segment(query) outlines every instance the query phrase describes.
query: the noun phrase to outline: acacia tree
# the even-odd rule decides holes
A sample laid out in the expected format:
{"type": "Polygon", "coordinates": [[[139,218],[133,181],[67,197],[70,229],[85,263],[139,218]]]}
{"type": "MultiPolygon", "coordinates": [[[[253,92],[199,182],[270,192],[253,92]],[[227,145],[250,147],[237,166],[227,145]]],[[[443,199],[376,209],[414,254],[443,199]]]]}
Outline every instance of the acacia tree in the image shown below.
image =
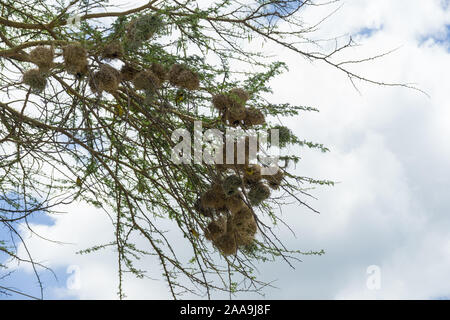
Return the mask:
{"type": "MultiPolygon", "coordinates": [[[[329,181],[300,176],[281,168],[274,176],[261,176],[261,164],[250,163],[248,158],[241,164],[179,164],[170,156],[177,142],[171,139],[172,132],[183,127],[193,134],[195,121],[201,121],[203,128],[214,128],[224,132],[229,127],[240,127],[244,132],[278,128],[281,148],[288,144],[328,151],[323,145],[297,137],[279,119],[318,109],[300,105],[270,103],[269,81],[287,69],[282,61],[275,62],[258,50],[242,49],[245,42],[270,42],[295,52],[302,58],[325,63],[344,72],[351,81],[360,80],[382,85],[393,85],[367,79],[346,69],[353,61],[339,61],[334,55],[354,45],[352,39],[330,50],[312,50],[309,35],[318,27],[306,25],[302,20],[303,11],[322,4],[315,1],[280,0],[257,0],[244,3],[233,0],[212,1],[201,8],[193,1],[151,1],[140,7],[121,11],[109,10],[108,1],[99,0],[45,1],[2,0],[0,24],[1,49],[0,156],[0,221],[13,236],[0,240],[0,250],[13,260],[31,263],[42,290],[39,274],[45,266],[36,262],[17,229],[19,224],[27,225],[31,215],[50,214],[75,201],[83,201],[105,210],[111,218],[115,241],[81,251],[85,253],[111,247],[116,248],[118,265],[118,296],[123,299],[122,281],[125,271],[144,277],[146,271],[135,267],[136,260],[145,255],[156,256],[173,299],[186,292],[211,298],[214,291],[234,293],[245,291],[260,292],[268,283],[254,276],[255,262],[281,259],[290,264],[298,260],[299,255],[324,253],[286,248],[273,231],[273,224],[282,223],[279,212],[288,198],[314,211],[306,202],[311,184],[333,184],[329,181]],[[187,262],[178,256],[178,250],[156,223],[157,219],[169,219],[184,237],[183,251],[190,248],[192,258],[187,262]],[[22,243],[29,257],[16,256],[16,239],[22,243]],[[140,247],[133,241],[138,236],[146,240],[146,247],[140,247]]],[[[299,155],[284,153],[281,159],[285,162],[299,162],[299,155]]]]}

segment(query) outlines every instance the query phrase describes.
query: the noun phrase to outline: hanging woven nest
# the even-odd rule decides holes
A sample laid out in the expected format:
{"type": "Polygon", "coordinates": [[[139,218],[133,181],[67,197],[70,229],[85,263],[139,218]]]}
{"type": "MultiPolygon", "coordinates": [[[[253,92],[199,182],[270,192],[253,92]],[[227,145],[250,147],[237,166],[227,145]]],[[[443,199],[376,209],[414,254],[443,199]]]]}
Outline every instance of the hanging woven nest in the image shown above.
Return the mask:
{"type": "Polygon", "coordinates": [[[200,214],[205,217],[212,218],[214,215],[214,213],[212,209],[210,208],[206,208],[203,206],[200,198],[198,198],[194,205],[194,209],[200,214]]]}
{"type": "Polygon", "coordinates": [[[133,80],[133,84],[134,84],[136,90],[143,90],[149,92],[153,92],[157,90],[161,86],[161,82],[159,78],[150,70],[145,70],[138,73],[133,80]]]}
{"type": "Polygon", "coordinates": [[[217,94],[212,97],[212,101],[214,108],[215,108],[220,111],[225,111],[230,105],[230,101],[228,97],[226,95],[222,94],[217,94]]]}
{"type": "Polygon", "coordinates": [[[88,70],[88,64],[87,53],[86,49],[79,44],[73,44],[63,47],[63,56],[64,60],[65,68],[68,73],[73,74],[80,78],[86,75],[88,70]]]}
{"type": "Polygon", "coordinates": [[[238,246],[244,246],[249,244],[253,242],[257,229],[256,221],[252,211],[245,203],[239,211],[232,213],[230,220],[229,227],[230,231],[233,235],[238,246]]]}
{"type": "Polygon", "coordinates": [[[240,124],[242,124],[242,122],[246,117],[246,110],[244,106],[237,104],[233,104],[227,109],[226,116],[227,121],[229,125],[236,126],[240,124]]]}
{"type": "MultiPolygon", "coordinates": [[[[239,88],[234,88],[227,94],[217,94],[212,97],[212,101],[214,108],[220,111],[225,112],[229,112],[230,119],[237,120],[243,120],[245,117],[245,105],[249,98],[249,93],[243,89],[239,88]]],[[[230,121],[228,122],[232,123],[235,121],[230,121]]]]}
{"type": "Polygon", "coordinates": [[[54,52],[53,47],[38,46],[31,51],[29,55],[32,62],[38,66],[40,71],[43,72],[48,72],[54,65],[53,61],[54,59],[54,52]]]}
{"type": "MultiPolygon", "coordinates": [[[[233,220],[230,222],[236,221],[234,222],[241,221],[242,221],[250,219],[254,219],[253,213],[251,209],[248,205],[244,203],[240,210],[238,210],[234,215],[233,213],[234,220],[233,220]]],[[[233,226],[237,223],[232,223],[232,227],[233,226]]]]}
{"type": "Polygon", "coordinates": [[[202,195],[201,200],[203,207],[208,208],[217,209],[219,210],[225,207],[225,204],[226,200],[223,188],[221,184],[214,184],[211,188],[202,195]]]}
{"type": "Polygon", "coordinates": [[[38,93],[42,92],[45,88],[47,84],[47,79],[43,73],[38,69],[33,69],[26,71],[23,75],[23,80],[22,78],[23,83],[29,86],[34,93],[38,93]]]}
{"type": "Polygon", "coordinates": [[[254,205],[258,205],[270,197],[271,192],[268,186],[262,183],[258,183],[256,184],[251,186],[251,187],[248,193],[248,200],[249,198],[251,204],[254,205]]]}
{"type": "Polygon", "coordinates": [[[108,59],[118,59],[122,57],[124,53],[122,44],[118,41],[114,41],[114,42],[107,44],[103,49],[101,54],[103,58],[108,59]]]}
{"type": "Polygon", "coordinates": [[[127,81],[132,81],[139,72],[140,72],[138,68],[130,64],[124,64],[121,69],[120,71],[122,80],[127,81]]]}
{"type": "Polygon", "coordinates": [[[94,73],[89,82],[91,90],[95,93],[100,94],[104,91],[111,93],[114,93],[118,89],[121,79],[120,72],[111,66],[104,64],[100,66],[98,71],[94,73]]]}
{"type": "Polygon", "coordinates": [[[216,240],[215,239],[214,244],[224,256],[227,256],[236,254],[237,250],[237,244],[235,238],[233,234],[227,232],[226,234],[220,237],[216,240]]]}
{"type": "Polygon", "coordinates": [[[244,183],[246,186],[250,186],[257,183],[261,181],[262,178],[261,173],[261,166],[257,164],[253,164],[246,167],[245,166],[244,173],[244,183]]]}
{"type": "Polygon", "coordinates": [[[216,220],[214,220],[209,223],[205,231],[205,238],[209,240],[215,241],[216,240],[225,234],[227,230],[227,221],[224,217],[220,217],[216,220]]]}
{"type": "Polygon", "coordinates": [[[248,126],[252,126],[261,125],[265,123],[265,117],[263,113],[259,110],[254,108],[248,108],[245,110],[244,125],[248,126]]]}
{"type": "Polygon", "coordinates": [[[252,243],[255,237],[257,230],[257,225],[255,220],[253,216],[244,219],[242,215],[237,214],[232,216],[233,229],[237,246],[243,246],[248,245],[252,243]]]}
{"type": "Polygon", "coordinates": [[[126,39],[127,45],[129,49],[134,50],[138,49],[144,42],[149,40],[157,33],[162,29],[164,23],[161,17],[157,15],[147,14],[135,19],[131,21],[127,27],[126,32],[126,39]]]}
{"type": "Polygon", "coordinates": [[[241,106],[245,106],[250,97],[249,93],[245,90],[241,88],[235,88],[231,90],[230,89],[229,96],[235,104],[237,104],[241,106]]]}
{"type": "Polygon", "coordinates": [[[234,214],[240,211],[245,205],[245,204],[240,193],[238,193],[226,199],[226,206],[229,211],[233,214],[234,214]]]}
{"type": "Polygon", "coordinates": [[[189,90],[198,90],[200,82],[198,74],[192,71],[185,66],[180,64],[174,64],[171,68],[168,76],[170,84],[174,86],[189,90]]]}
{"type": "Polygon", "coordinates": [[[160,81],[161,82],[165,82],[163,81],[167,80],[167,71],[164,66],[158,63],[155,62],[151,64],[150,69],[158,78],[160,81]]]}
{"type": "Polygon", "coordinates": [[[232,196],[237,193],[239,188],[242,184],[242,180],[239,176],[235,175],[230,175],[225,178],[222,184],[225,195],[228,197],[232,196]]]}
{"type": "Polygon", "coordinates": [[[233,127],[237,127],[243,124],[242,117],[235,117],[235,114],[237,113],[233,113],[227,110],[225,114],[225,117],[227,124],[233,127]]]}

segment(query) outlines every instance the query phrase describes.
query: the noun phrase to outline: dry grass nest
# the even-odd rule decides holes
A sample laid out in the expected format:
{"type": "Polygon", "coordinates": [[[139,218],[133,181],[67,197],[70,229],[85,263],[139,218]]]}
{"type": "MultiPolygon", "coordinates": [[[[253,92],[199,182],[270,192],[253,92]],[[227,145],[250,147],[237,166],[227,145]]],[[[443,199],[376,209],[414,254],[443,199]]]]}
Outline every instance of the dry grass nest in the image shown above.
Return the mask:
{"type": "Polygon", "coordinates": [[[47,84],[47,79],[43,73],[38,69],[33,69],[26,71],[23,75],[23,83],[27,85],[31,88],[34,93],[38,93],[42,92],[45,88],[47,84]]]}
{"type": "Polygon", "coordinates": [[[196,90],[199,88],[200,82],[198,74],[192,71],[185,66],[180,64],[174,64],[171,68],[168,75],[169,81],[171,85],[185,89],[190,90],[196,90]]]}
{"type": "Polygon", "coordinates": [[[123,65],[120,71],[121,75],[121,78],[125,81],[132,81],[139,72],[140,72],[138,68],[130,64],[127,64],[127,63],[123,65]]]}
{"type": "Polygon", "coordinates": [[[31,51],[29,55],[32,62],[38,66],[41,72],[46,72],[50,70],[54,65],[53,61],[54,59],[54,52],[53,47],[38,46],[31,51]]]}
{"type": "Polygon", "coordinates": [[[72,44],[64,47],[63,50],[63,55],[65,67],[67,72],[75,75],[80,78],[86,74],[88,69],[88,64],[87,53],[86,49],[79,44],[72,44]]]}
{"type": "Polygon", "coordinates": [[[122,57],[124,53],[122,44],[119,41],[115,41],[106,45],[103,49],[101,54],[103,58],[108,59],[118,59],[122,57]]]}
{"type": "Polygon", "coordinates": [[[230,101],[228,97],[226,95],[222,94],[217,94],[212,97],[212,102],[214,107],[220,111],[225,111],[230,105],[230,101]]]}
{"type": "Polygon", "coordinates": [[[261,166],[257,164],[253,164],[244,168],[244,183],[247,187],[257,183],[261,181],[262,178],[261,173],[261,166]]]}
{"type": "Polygon", "coordinates": [[[161,64],[155,62],[151,64],[150,69],[159,79],[162,83],[163,82],[167,79],[167,71],[165,67],[161,64]]]}
{"type": "Polygon", "coordinates": [[[240,211],[245,205],[245,204],[240,193],[238,193],[226,199],[226,206],[229,211],[233,214],[234,214],[240,211]]]}
{"type": "Polygon", "coordinates": [[[200,214],[206,217],[211,218],[214,216],[214,213],[212,209],[210,208],[205,208],[202,204],[201,198],[198,198],[194,205],[194,209],[200,214]]]}
{"type": "Polygon", "coordinates": [[[239,88],[235,88],[231,90],[230,89],[229,95],[230,99],[232,99],[234,103],[239,105],[243,106],[246,104],[250,97],[250,95],[245,89],[239,88]]]}
{"type": "Polygon", "coordinates": [[[100,94],[104,91],[111,93],[114,93],[118,89],[121,79],[120,72],[111,66],[104,64],[100,66],[98,71],[94,73],[89,82],[90,87],[92,92],[100,94]]]}
{"type": "Polygon", "coordinates": [[[148,41],[162,28],[164,23],[161,17],[157,15],[147,14],[133,20],[129,23],[126,32],[126,36],[128,47],[133,50],[138,48],[142,45],[144,41],[148,41]]]}
{"type": "Polygon", "coordinates": [[[241,88],[235,88],[224,94],[217,94],[212,97],[212,101],[214,108],[221,112],[223,121],[227,121],[228,125],[235,127],[244,124],[245,119],[249,117],[248,112],[245,106],[251,95],[245,90],[241,88]]]}
{"type": "Polygon", "coordinates": [[[239,188],[242,184],[242,180],[239,176],[235,175],[229,175],[224,179],[222,184],[224,192],[227,197],[232,196],[237,193],[239,188]]]}
{"type": "Polygon", "coordinates": [[[218,209],[219,210],[225,207],[226,199],[223,188],[221,184],[215,184],[201,196],[201,203],[204,208],[218,209]]]}
{"type": "Polygon", "coordinates": [[[150,70],[145,70],[138,73],[133,80],[134,87],[138,90],[143,90],[149,92],[153,92],[159,88],[160,88],[161,84],[161,82],[159,78],[150,70]]]}
{"type": "Polygon", "coordinates": [[[231,255],[236,253],[239,246],[246,246],[253,243],[257,229],[256,221],[251,210],[243,201],[240,195],[236,195],[226,199],[227,205],[232,214],[226,219],[223,216],[216,220],[211,221],[208,225],[205,231],[205,237],[213,242],[214,246],[225,256],[231,255]]]}
{"type": "Polygon", "coordinates": [[[248,194],[248,198],[251,204],[254,205],[258,205],[265,200],[269,198],[271,193],[269,187],[266,185],[262,183],[258,183],[256,184],[251,186],[249,191],[248,194]]]}
{"type": "Polygon", "coordinates": [[[214,241],[215,240],[216,240],[222,236],[227,232],[227,221],[224,217],[220,217],[216,220],[214,220],[209,223],[205,231],[205,235],[206,239],[214,241]]]}
{"type": "Polygon", "coordinates": [[[237,250],[237,245],[236,240],[233,234],[227,232],[227,233],[220,237],[214,241],[214,244],[224,256],[228,256],[231,255],[236,254],[237,250]]]}
{"type": "Polygon", "coordinates": [[[238,246],[243,246],[251,244],[253,242],[255,235],[257,231],[257,226],[256,221],[254,217],[251,212],[251,210],[247,208],[248,209],[244,209],[247,213],[238,212],[232,216],[233,232],[238,246]]]}
{"type": "Polygon", "coordinates": [[[239,107],[244,108],[246,104],[250,97],[249,93],[245,90],[241,88],[235,88],[230,90],[227,94],[217,94],[213,96],[212,101],[215,108],[221,111],[228,110],[234,107],[239,107]]]}
{"type": "Polygon", "coordinates": [[[255,108],[247,108],[245,111],[245,115],[243,121],[244,121],[244,125],[249,126],[261,125],[265,123],[265,117],[263,113],[259,110],[255,108]]]}
{"type": "Polygon", "coordinates": [[[231,105],[231,107],[226,110],[226,119],[227,123],[231,126],[237,126],[243,124],[243,121],[246,117],[246,110],[244,106],[238,105],[234,104],[236,105],[231,105]]]}

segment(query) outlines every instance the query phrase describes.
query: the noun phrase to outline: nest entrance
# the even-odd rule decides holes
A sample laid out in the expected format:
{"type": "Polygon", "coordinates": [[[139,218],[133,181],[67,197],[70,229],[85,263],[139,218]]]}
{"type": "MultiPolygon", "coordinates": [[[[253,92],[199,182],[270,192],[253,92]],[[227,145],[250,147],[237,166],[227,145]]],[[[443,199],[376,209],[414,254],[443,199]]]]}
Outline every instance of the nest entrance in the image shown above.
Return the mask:
{"type": "Polygon", "coordinates": [[[124,53],[122,44],[120,42],[116,41],[106,45],[103,49],[102,53],[102,57],[106,59],[117,59],[122,57],[124,53]]]}

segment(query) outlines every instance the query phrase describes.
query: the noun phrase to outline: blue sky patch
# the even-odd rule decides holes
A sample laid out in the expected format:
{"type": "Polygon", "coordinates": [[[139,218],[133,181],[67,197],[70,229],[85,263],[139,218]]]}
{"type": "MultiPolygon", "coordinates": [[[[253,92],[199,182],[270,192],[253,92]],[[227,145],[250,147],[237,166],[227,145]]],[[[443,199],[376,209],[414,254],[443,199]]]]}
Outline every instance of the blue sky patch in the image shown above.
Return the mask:
{"type": "MultiPolygon", "coordinates": [[[[34,273],[27,272],[22,270],[19,270],[14,272],[9,276],[1,280],[0,281],[0,290],[9,293],[6,295],[0,293],[0,300],[35,300],[31,297],[40,298],[41,296],[41,290],[37,279],[34,273]],[[14,291],[2,289],[1,286],[16,291],[26,294],[25,295],[13,292],[14,291]]],[[[63,297],[55,296],[53,293],[53,288],[66,288],[67,279],[72,275],[67,272],[67,267],[60,267],[52,270],[55,274],[49,271],[40,269],[38,270],[41,281],[43,285],[43,291],[44,299],[60,299],[63,297]]],[[[4,272],[0,269],[0,278],[4,272]]]]}
{"type": "Polygon", "coordinates": [[[372,36],[379,31],[383,30],[383,26],[379,26],[381,27],[373,27],[375,28],[366,27],[362,28],[352,35],[354,37],[360,36],[361,37],[368,38],[372,36]]]}
{"type": "Polygon", "coordinates": [[[419,39],[419,44],[421,45],[427,42],[431,41],[439,45],[446,47],[449,52],[450,52],[450,24],[445,24],[441,31],[434,34],[427,35],[423,36],[419,39]]]}
{"type": "MultiPolygon", "coordinates": [[[[7,292],[11,294],[11,296],[5,295],[0,293],[0,300],[7,299],[32,299],[23,295],[17,294],[2,288],[1,287],[11,288],[16,291],[23,292],[32,296],[40,297],[40,290],[35,275],[24,271],[14,271],[11,275],[4,277],[11,270],[7,270],[0,268],[0,292],[7,292]]],[[[18,235],[11,231],[5,223],[0,226],[0,240],[2,245],[12,252],[15,252],[14,245],[18,246],[20,244],[21,240],[18,235]]],[[[54,221],[49,215],[44,212],[35,212],[27,216],[27,223],[32,224],[46,225],[50,226],[54,225],[54,221]]],[[[55,283],[55,279],[49,271],[41,271],[45,286],[52,281],[55,283]]],[[[0,264],[7,262],[11,257],[5,253],[0,251],[0,264]]],[[[0,201],[0,209],[9,210],[13,210],[12,206],[8,204],[4,201],[0,201]]],[[[19,232],[19,224],[24,223],[24,219],[17,222],[9,222],[10,226],[19,232]]],[[[14,215],[7,217],[8,213],[2,212],[3,216],[6,218],[13,218],[18,216],[14,215]]]]}

